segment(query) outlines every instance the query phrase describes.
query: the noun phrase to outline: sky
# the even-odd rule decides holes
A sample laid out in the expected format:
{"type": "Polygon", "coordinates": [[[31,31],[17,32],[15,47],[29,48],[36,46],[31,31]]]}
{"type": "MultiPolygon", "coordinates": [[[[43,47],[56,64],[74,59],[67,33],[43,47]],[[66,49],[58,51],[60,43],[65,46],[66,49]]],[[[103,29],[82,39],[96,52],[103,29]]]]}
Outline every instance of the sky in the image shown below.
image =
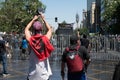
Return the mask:
{"type": "Polygon", "coordinates": [[[57,24],[62,22],[65,21],[68,23],[75,23],[74,25],[74,29],[77,25],[76,24],[76,14],[80,15],[79,16],[79,25],[82,19],[82,13],[83,9],[86,10],[87,4],[87,0],[41,0],[43,4],[47,5],[46,6],[46,10],[44,14],[46,19],[51,26],[55,28],[53,29],[57,29],[58,25],[57,24]],[[58,19],[58,22],[55,22],[55,17],[59,18],[58,19]]]}

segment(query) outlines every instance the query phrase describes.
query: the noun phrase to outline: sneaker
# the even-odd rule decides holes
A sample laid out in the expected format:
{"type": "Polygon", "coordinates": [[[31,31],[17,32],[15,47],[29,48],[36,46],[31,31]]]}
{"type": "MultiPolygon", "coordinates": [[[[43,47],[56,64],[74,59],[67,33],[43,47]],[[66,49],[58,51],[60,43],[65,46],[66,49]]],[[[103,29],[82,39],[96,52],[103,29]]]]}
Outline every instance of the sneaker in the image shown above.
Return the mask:
{"type": "Polygon", "coordinates": [[[3,74],[3,77],[6,77],[10,75],[11,74],[6,73],[8,74],[3,74]]]}

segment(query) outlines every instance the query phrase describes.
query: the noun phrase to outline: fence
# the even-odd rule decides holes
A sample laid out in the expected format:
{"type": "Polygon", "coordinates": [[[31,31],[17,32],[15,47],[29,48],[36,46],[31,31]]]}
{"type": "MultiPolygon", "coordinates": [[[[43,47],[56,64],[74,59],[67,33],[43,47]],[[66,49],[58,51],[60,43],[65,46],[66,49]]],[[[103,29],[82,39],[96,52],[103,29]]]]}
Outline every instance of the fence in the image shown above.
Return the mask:
{"type": "MultiPolygon", "coordinates": [[[[92,59],[107,60],[120,60],[120,54],[119,56],[120,48],[120,42],[118,38],[119,37],[113,36],[93,36],[95,37],[90,37],[88,38],[90,42],[91,46],[91,57],[92,59]]],[[[60,35],[58,36],[54,36],[51,41],[55,48],[55,50],[52,55],[56,58],[53,59],[58,60],[59,60],[65,48],[66,47],[70,45],[70,36],[64,35],[60,35]]]]}
{"type": "Polygon", "coordinates": [[[91,43],[92,49],[92,51],[98,52],[102,52],[100,51],[107,53],[107,51],[111,50],[116,51],[120,51],[120,44],[119,37],[113,36],[93,36],[95,37],[90,37],[89,39],[91,43]]]}
{"type": "MultiPolygon", "coordinates": [[[[120,48],[120,38],[119,36],[115,36],[115,35],[113,36],[98,36],[88,37],[89,40],[91,45],[91,57],[92,59],[105,60],[118,60],[116,61],[120,60],[120,54],[119,56],[120,48]]],[[[51,41],[55,48],[55,50],[52,54],[51,59],[54,60],[60,60],[62,54],[65,48],[66,47],[70,45],[70,36],[66,35],[56,35],[52,37],[51,41]]],[[[12,44],[13,40],[11,36],[13,35],[6,35],[5,37],[12,47],[12,44]]],[[[21,37],[17,37],[19,38],[18,40],[20,41],[22,37],[20,38],[21,37]]]]}

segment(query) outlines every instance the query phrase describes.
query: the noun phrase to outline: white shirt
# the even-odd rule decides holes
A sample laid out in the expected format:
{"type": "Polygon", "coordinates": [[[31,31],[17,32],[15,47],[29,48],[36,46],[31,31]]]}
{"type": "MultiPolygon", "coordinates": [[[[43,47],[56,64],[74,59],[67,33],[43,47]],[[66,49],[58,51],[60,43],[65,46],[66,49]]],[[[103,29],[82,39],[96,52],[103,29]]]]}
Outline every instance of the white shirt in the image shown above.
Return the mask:
{"type": "Polygon", "coordinates": [[[29,80],[48,80],[50,75],[52,75],[51,69],[49,64],[49,60],[47,59],[43,61],[40,61],[34,52],[35,51],[31,51],[30,55],[29,68],[29,77],[28,75],[29,80]]]}

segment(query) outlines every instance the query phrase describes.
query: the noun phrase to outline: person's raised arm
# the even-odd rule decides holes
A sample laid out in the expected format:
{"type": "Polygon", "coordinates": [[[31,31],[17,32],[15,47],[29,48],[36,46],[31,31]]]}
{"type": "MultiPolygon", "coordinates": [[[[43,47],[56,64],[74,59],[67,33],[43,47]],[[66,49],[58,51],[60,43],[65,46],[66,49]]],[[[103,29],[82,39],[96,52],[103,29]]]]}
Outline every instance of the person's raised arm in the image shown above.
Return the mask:
{"type": "Polygon", "coordinates": [[[31,36],[30,29],[35,20],[37,20],[39,16],[35,15],[31,21],[29,22],[25,28],[25,36],[27,40],[28,41],[29,41],[31,36]]]}
{"type": "Polygon", "coordinates": [[[42,13],[41,12],[40,16],[42,19],[42,20],[46,27],[48,31],[47,32],[45,36],[49,39],[51,38],[52,34],[52,28],[45,19],[42,13]]]}

